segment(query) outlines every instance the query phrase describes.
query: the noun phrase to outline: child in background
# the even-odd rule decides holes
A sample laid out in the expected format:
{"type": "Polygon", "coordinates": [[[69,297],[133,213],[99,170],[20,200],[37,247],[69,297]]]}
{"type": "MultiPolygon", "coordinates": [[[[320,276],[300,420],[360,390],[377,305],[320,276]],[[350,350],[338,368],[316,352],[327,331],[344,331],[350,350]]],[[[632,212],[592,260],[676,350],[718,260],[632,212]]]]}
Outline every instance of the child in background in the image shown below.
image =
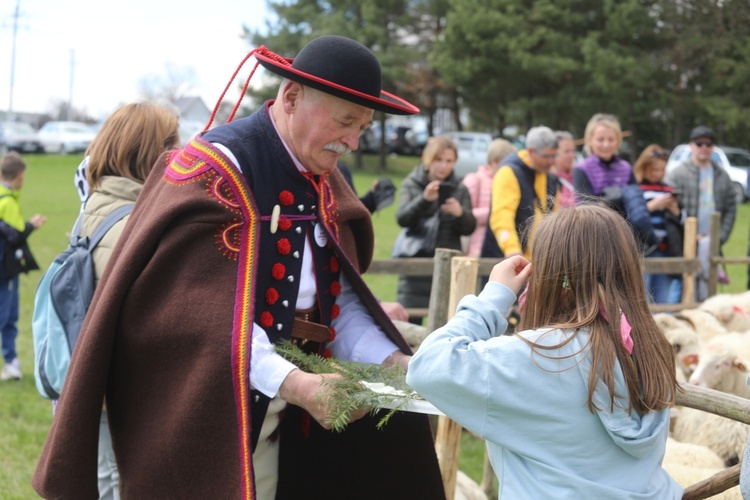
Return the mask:
{"type": "Polygon", "coordinates": [[[661,466],[669,430],[669,411],[678,390],[672,348],[654,322],[647,305],[636,241],[626,222],[611,210],[590,204],[562,210],[549,215],[538,225],[531,263],[519,255],[497,264],[480,296],[466,296],[447,325],[428,336],[410,362],[406,380],[414,389],[459,424],[487,441],[488,454],[499,479],[499,498],[607,498],[680,499],[683,490],[661,466]],[[514,336],[502,336],[507,326],[505,315],[528,278],[527,290],[520,298],[522,323],[514,336]]]}
{"type": "MultiPolygon", "coordinates": [[[[669,155],[660,146],[653,144],[646,147],[635,163],[633,169],[634,175],[639,182],[650,216],[651,223],[658,241],[658,248],[647,257],[670,257],[682,256],[682,232],[681,213],[677,197],[672,187],[663,182],[667,162],[669,155]]],[[[651,300],[655,303],[678,303],[681,299],[681,283],[680,279],[668,274],[646,274],[645,279],[646,289],[651,300]]]]}
{"type": "Polygon", "coordinates": [[[486,233],[491,206],[491,200],[492,180],[500,167],[503,159],[507,156],[517,151],[516,147],[507,140],[499,138],[493,140],[490,144],[487,151],[487,164],[479,166],[475,172],[467,173],[462,182],[467,188],[471,197],[472,213],[476,221],[476,228],[470,236],[466,255],[479,258],[486,233]]]}
{"type": "Polygon", "coordinates": [[[0,246],[0,260],[3,264],[0,273],[0,332],[2,336],[2,352],[5,364],[0,372],[0,380],[21,380],[22,374],[16,350],[17,324],[19,316],[19,274],[39,268],[31,253],[27,243],[28,236],[46,222],[46,218],[36,213],[27,223],[23,219],[19,202],[20,192],[25,179],[26,163],[18,153],[12,152],[4,157],[0,163],[0,176],[2,180],[0,187],[0,234],[4,243],[0,246]]]}

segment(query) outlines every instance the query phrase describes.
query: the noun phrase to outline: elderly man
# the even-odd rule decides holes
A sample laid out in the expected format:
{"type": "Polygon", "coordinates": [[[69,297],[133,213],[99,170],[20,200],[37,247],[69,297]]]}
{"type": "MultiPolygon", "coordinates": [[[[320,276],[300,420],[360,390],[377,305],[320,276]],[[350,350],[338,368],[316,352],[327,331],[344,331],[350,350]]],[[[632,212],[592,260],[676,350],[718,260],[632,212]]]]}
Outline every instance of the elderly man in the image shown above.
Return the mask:
{"type": "Polygon", "coordinates": [[[713,131],[705,126],[698,126],[691,131],[689,147],[692,153],[683,163],[667,174],[666,183],[682,193],[681,204],[688,217],[697,217],[698,255],[703,264],[703,271],[698,277],[696,285],[696,300],[701,301],[708,297],[708,276],[710,245],[710,226],[711,214],[716,211],[721,213],[719,238],[721,247],[729,238],[736,218],[737,205],[731,180],[725,170],[711,160],[711,155],[714,150],[715,137],[713,131]]]}
{"type": "Polygon", "coordinates": [[[274,344],[287,338],[322,356],[406,367],[411,352],[360,277],[372,258],[373,232],[369,215],[335,167],[342,155],[357,148],[359,135],[371,122],[374,110],[403,114],[418,112],[410,103],[381,90],[381,68],[375,56],[361,44],[341,36],[324,36],[309,42],[292,62],[262,47],[254,52],[261,65],[284,78],[276,96],[253,115],[207,131],[182,150],[160,160],[146,184],[99,288],[76,348],[68,378],[32,484],[45,497],[96,498],[96,417],[105,394],[114,449],[120,470],[123,498],[441,498],[443,491],[426,416],[400,413],[380,432],[371,416],[351,423],[345,433],[329,432],[329,413],[323,397],[327,377],[303,372],[274,352],[274,344]]]}
{"type": "Polygon", "coordinates": [[[546,126],[532,127],[526,135],[525,148],[505,158],[492,183],[491,206],[489,221],[489,229],[486,233],[482,251],[482,257],[493,257],[523,255],[530,259],[533,237],[533,230],[526,231],[525,227],[530,219],[533,225],[544,214],[556,209],[559,186],[557,178],[549,172],[556,158],[558,140],[554,132],[546,126]]]}

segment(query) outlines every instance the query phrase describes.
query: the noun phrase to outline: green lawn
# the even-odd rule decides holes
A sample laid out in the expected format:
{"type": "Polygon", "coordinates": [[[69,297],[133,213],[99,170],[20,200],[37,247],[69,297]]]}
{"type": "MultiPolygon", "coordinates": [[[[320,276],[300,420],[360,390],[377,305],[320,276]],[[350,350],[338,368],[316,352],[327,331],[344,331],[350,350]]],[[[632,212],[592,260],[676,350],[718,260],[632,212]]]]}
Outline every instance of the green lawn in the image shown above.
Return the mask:
{"type": "MultiPolygon", "coordinates": [[[[51,421],[51,407],[49,402],[39,397],[34,386],[32,365],[33,351],[30,322],[34,291],[42,273],[37,271],[21,278],[21,315],[17,345],[25,378],[20,383],[10,382],[0,383],[0,499],[27,499],[36,497],[29,482],[51,421]]],[[[28,155],[26,159],[29,165],[26,182],[22,196],[22,209],[26,219],[37,212],[48,216],[47,224],[30,237],[30,245],[41,267],[45,269],[57,253],[66,247],[68,233],[78,213],[79,205],[72,179],[76,167],[80,161],[80,156],[28,155]]],[[[389,175],[398,187],[403,177],[418,162],[416,157],[389,157],[387,170],[381,173],[375,169],[376,157],[364,156],[365,168],[361,170],[352,169],[358,193],[363,194],[376,178],[389,175]]],[[[395,204],[373,216],[376,238],[375,259],[389,258],[391,247],[399,230],[395,221],[395,204]]],[[[745,256],[747,252],[750,204],[745,204],[740,209],[732,237],[724,248],[727,257],[745,256]]],[[[460,468],[478,482],[482,474],[483,445],[475,438],[464,435],[460,468]]],[[[379,275],[366,277],[368,282],[377,296],[384,300],[395,300],[396,276],[379,275]]],[[[732,284],[721,288],[719,292],[737,292],[746,290],[747,278],[747,266],[731,265],[727,267],[732,284]]]]}

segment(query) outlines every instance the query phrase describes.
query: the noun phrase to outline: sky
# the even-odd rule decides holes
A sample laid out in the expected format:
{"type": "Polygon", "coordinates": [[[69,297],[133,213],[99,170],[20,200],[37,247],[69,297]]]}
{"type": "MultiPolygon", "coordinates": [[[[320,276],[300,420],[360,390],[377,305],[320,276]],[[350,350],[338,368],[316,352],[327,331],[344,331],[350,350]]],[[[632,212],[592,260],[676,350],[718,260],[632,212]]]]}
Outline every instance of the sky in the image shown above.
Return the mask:
{"type": "MultiPolygon", "coordinates": [[[[255,30],[265,31],[265,22],[268,15],[264,0],[179,0],[131,0],[115,2],[107,0],[1,0],[0,5],[0,110],[8,110],[11,105],[11,73],[13,78],[12,107],[14,112],[52,112],[56,102],[72,100],[74,109],[85,110],[91,117],[102,119],[120,105],[140,98],[139,83],[146,78],[166,80],[169,67],[176,68],[179,74],[193,74],[187,94],[201,96],[211,110],[239,63],[253,47],[240,37],[243,25],[255,30]],[[14,52],[13,47],[14,14],[18,2],[19,10],[14,52]]],[[[250,59],[237,77],[244,81],[256,60],[250,59]]],[[[240,91],[228,92],[225,99],[235,103],[240,91]]]]}

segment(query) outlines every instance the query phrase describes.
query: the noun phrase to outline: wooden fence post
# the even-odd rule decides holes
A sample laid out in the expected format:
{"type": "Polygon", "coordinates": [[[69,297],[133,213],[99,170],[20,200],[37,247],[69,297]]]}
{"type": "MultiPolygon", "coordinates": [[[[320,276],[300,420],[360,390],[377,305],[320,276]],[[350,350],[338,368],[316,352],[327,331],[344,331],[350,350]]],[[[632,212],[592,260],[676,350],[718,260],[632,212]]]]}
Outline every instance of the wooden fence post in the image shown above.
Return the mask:
{"type": "MultiPolygon", "coordinates": [[[[435,445],[447,500],[454,500],[461,434],[462,430],[461,426],[446,416],[442,415],[438,418],[437,435],[435,445]]],[[[451,274],[450,298],[447,310],[450,316],[454,315],[459,301],[466,295],[475,293],[478,273],[478,262],[475,258],[463,257],[456,257],[452,259],[451,274]]]]}
{"type": "MultiPolygon", "coordinates": [[[[697,219],[694,217],[688,217],[685,222],[684,229],[683,258],[688,259],[696,259],[697,234],[697,219]]],[[[683,274],[683,291],[682,302],[689,306],[695,303],[695,272],[687,272],[683,274]]]]}
{"type": "Polygon", "coordinates": [[[451,289],[451,261],[453,257],[462,255],[461,251],[442,248],[439,248],[435,251],[432,283],[430,295],[427,328],[429,333],[446,324],[449,317],[450,289],[451,289]]]}
{"type": "Polygon", "coordinates": [[[708,296],[711,297],[717,293],[718,283],[718,272],[720,264],[714,261],[714,259],[719,257],[720,241],[720,220],[721,216],[720,212],[712,212],[710,220],[710,239],[709,262],[708,291],[708,296]]]}

